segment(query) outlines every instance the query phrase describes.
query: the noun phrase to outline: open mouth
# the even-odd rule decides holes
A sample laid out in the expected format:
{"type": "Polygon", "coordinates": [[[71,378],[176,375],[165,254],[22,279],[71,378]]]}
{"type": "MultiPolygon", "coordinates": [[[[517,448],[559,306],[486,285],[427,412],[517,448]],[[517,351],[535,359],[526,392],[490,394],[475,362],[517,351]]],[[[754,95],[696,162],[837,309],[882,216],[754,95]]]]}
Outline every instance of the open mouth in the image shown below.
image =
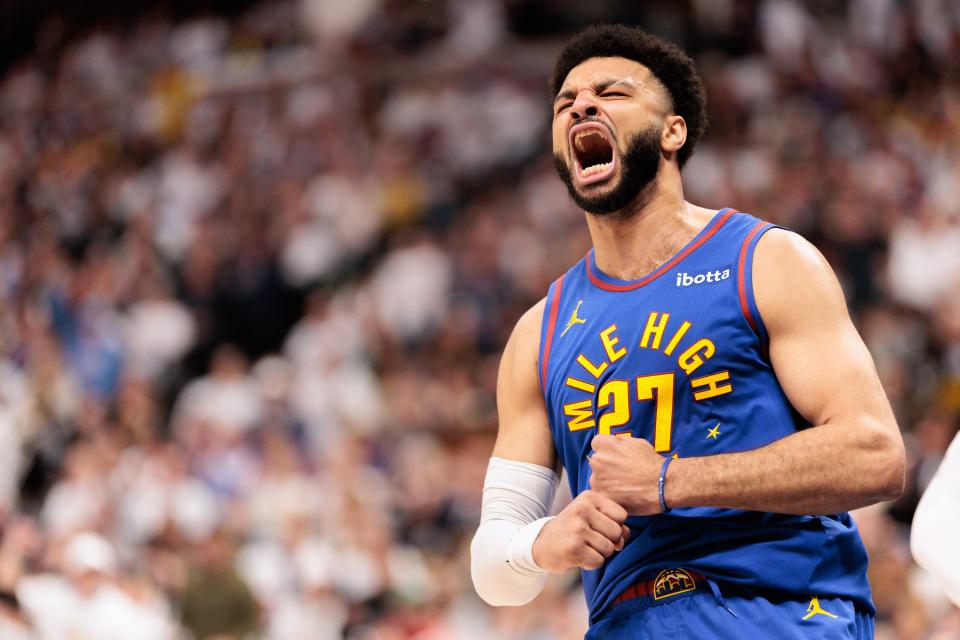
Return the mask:
{"type": "Polygon", "coordinates": [[[604,180],[613,174],[616,163],[614,151],[605,128],[596,123],[585,123],[571,129],[570,140],[575,162],[577,178],[581,184],[590,184],[604,180]]]}

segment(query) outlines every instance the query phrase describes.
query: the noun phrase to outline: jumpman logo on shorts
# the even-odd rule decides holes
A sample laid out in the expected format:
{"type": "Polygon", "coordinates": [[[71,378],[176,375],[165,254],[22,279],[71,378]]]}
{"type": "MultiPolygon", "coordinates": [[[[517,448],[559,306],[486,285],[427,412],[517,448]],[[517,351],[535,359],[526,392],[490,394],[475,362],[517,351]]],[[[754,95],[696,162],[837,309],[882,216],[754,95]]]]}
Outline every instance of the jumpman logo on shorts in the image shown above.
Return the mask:
{"type": "Polygon", "coordinates": [[[817,614],[824,615],[833,618],[837,618],[838,616],[821,608],[818,597],[812,597],[812,598],[807,608],[807,614],[801,620],[807,620],[817,614]]]}
{"type": "Polygon", "coordinates": [[[562,337],[576,324],[585,324],[586,320],[578,317],[578,312],[584,300],[579,300],[577,305],[572,314],[564,330],[559,336],[562,337]]]}

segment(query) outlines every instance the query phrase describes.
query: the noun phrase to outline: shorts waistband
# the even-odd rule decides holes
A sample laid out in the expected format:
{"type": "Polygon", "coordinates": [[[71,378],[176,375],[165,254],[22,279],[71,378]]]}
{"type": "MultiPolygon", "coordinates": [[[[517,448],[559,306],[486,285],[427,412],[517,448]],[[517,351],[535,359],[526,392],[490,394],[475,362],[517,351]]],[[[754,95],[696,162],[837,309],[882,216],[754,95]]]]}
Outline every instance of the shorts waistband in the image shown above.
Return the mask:
{"type": "Polygon", "coordinates": [[[655,577],[645,580],[640,580],[632,584],[625,589],[611,602],[611,607],[624,602],[641,598],[649,598],[651,605],[664,603],[681,594],[697,592],[702,587],[709,586],[707,578],[703,575],[695,571],[679,568],[661,570],[655,577]]]}

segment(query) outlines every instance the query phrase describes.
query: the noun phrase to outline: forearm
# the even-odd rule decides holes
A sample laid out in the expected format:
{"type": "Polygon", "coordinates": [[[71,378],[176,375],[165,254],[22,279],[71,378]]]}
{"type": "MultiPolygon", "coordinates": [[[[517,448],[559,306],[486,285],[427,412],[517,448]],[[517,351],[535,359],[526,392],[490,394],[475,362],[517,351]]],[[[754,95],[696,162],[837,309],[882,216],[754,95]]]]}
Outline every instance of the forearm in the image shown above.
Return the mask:
{"type": "Polygon", "coordinates": [[[918,564],[937,576],[953,602],[960,607],[960,554],[957,550],[956,540],[960,532],[960,434],[951,446],[940,468],[928,486],[918,506],[913,519],[911,534],[911,551],[918,564]]]}
{"type": "Polygon", "coordinates": [[[960,553],[956,552],[958,535],[960,535],[960,487],[951,487],[931,484],[914,517],[911,535],[911,549],[917,563],[935,575],[941,582],[953,602],[960,606],[960,553]]]}
{"type": "Polygon", "coordinates": [[[902,445],[897,439],[888,436],[889,431],[865,421],[860,424],[829,424],[802,431],[752,451],[701,457],[680,458],[671,463],[666,478],[665,494],[669,507],[710,506],[798,514],[824,514],[841,512],[897,497],[902,490],[904,471],[902,445]]]}
{"type": "Polygon", "coordinates": [[[536,465],[495,458],[490,461],[484,485],[481,521],[471,545],[471,574],[476,591],[483,600],[494,606],[521,605],[533,599],[542,589],[547,575],[536,563],[532,556],[533,544],[545,523],[558,479],[550,469],[536,465]]]}

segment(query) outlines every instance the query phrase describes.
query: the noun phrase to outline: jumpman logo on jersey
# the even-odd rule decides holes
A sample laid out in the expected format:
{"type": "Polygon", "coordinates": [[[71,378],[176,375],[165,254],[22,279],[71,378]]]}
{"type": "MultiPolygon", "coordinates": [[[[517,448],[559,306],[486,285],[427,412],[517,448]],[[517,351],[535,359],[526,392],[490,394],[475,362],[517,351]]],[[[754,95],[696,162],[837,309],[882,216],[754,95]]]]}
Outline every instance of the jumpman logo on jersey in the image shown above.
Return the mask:
{"type": "Polygon", "coordinates": [[[812,598],[807,608],[807,614],[801,620],[807,620],[817,614],[824,615],[833,618],[837,618],[838,616],[821,608],[818,597],[812,597],[812,598]]]}
{"type": "Polygon", "coordinates": [[[584,300],[579,300],[577,305],[572,314],[564,330],[559,336],[562,337],[576,324],[585,324],[586,320],[578,317],[578,312],[584,300]]]}

